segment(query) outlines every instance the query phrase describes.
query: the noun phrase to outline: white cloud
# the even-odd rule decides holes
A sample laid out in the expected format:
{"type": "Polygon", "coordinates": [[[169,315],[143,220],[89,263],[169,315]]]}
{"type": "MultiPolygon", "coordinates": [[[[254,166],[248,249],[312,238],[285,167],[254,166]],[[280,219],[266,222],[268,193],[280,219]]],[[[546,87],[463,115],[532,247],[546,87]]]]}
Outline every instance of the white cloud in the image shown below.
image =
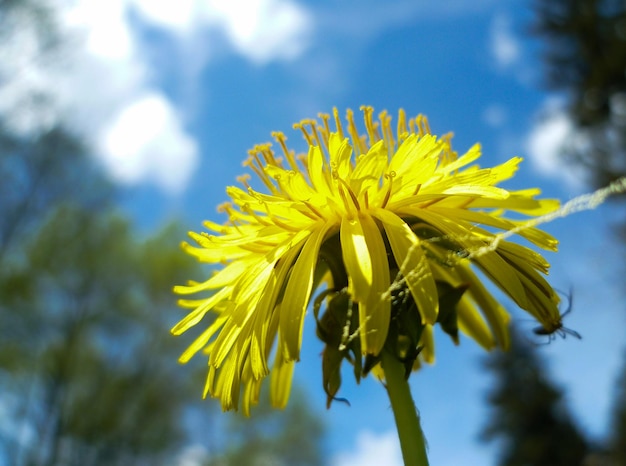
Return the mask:
{"type": "Polygon", "coordinates": [[[169,192],[174,193],[181,192],[197,164],[197,144],[180,128],[180,121],[170,103],[161,94],[155,93],[143,96],[125,107],[105,129],[100,138],[99,144],[104,164],[115,180],[125,184],[132,184],[151,179],[169,192]]]}
{"type": "Polygon", "coordinates": [[[25,134],[42,131],[50,127],[57,118],[57,112],[50,104],[50,95],[54,93],[54,86],[42,63],[43,59],[42,44],[38,39],[40,25],[31,20],[30,16],[20,9],[16,8],[12,14],[3,13],[0,18],[0,113],[7,115],[7,126],[19,134],[25,134]]]}
{"type": "Polygon", "coordinates": [[[77,2],[70,8],[60,11],[66,27],[82,32],[84,36],[86,49],[90,54],[107,59],[127,59],[134,53],[134,44],[130,28],[125,19],[125,5],[122,1],[114,0],[104,2],[96,0],[82,0],[77,2]]]}
{"type": "Polygon", "coordinates": [[[185,0],[174,2],[167,0],[79,0],[72,2],[49,0],[68,45],[61,56],[49,60],[39,41],[38,25],[26,13],[18,11],[13,18],[2,18],[3,26],[9,25],[13,28],[2,35],[11,39],[0,45],[0,113],[9,116],[14,130],[22,134],[36,134],[61,121],[96,148],[98,156],[114,180],[127,184],[151,182],[171,193],[181,192],[197,163],[197,144],[183,127],[184,109],[179,109],[163,94],[154,89],[153,77],[158,77],[159,70],[151,68],[144,51],[139,30],[135,30],[129,14],[132,9],[139,21],[169,32],[182,56],[196,58],[182,62],[191,69],[192,78],[196,78],[207,57],[196,52],[206,44],[197,41],[206,39],[206,30],[221,32],[235,51],[256,64],[294,59],[305,50],[312,27],[311,17],[306,10],[290,0],[253,0],[249,1],[185,0]]]}
{"type": "Polygon", "coordinates": [[[293,2],[286,0],[232,0],[227,2],[220,0],[214,0],[205,3],[203,10],[205,20],[210,23],[215,23],[224,33],[234,47],[239,53],[255,63],[263,64],[275,60],[289,60],[297,57],[305,50],[312,27],[312,18],[304,8],[293,2]]]}
{"type": "Polygon", "coordinates": [[[135,7],[141,16],[148,22],[161,27],[165,29],[183,33],[193,27],[197,7],[202,3],[195,0],[179,0],[175,1],[167,0],[129,0],[129,4],[135,7]]]}
{"type": "Polygon", "coordinates": [[[185,0],[174,2],[167,0],[127,0],[130,5],[148,22],[175,33],[192,37],[196,31],[213,29],[220,31],[237,53],[258,64],[264,64],[272,61],[289,60],[296,58],[306,49],[313,26],[312,15],[302,6],[290,0],[185,0]]]}
{"type": "Polygon", "coordinates": [[[126,185],[133,185],[146,182],[155,184],[169,194],[181,193],[198,163],[197,143],[183,128],[182,118],[169,100],[162,94],[150,88],[149,81],[150,71],[143,58],[127,17],[127,3],[123,1],[100,2],[96,0],[81,0],[71,9],[62,12],[66,27],[73,35],[84,38],[84,49],[74,57],[72,74],[58,76],[57,95],[64,119],[88,138],[93,144],[98,158],[113,180],[126,185]]]}
{"type": "Polygon", "coordinates": [[[528,138],[527,148],[533,164],[537,170],[545,174],[554,176],[561,168],[560,153],[565,142],[572,132],[571,120],[562,112],[556,112],[551,115],[542,118],[533,128],[528,138]]]}
{"type": "Polygon", "coordinates": [[[544,176],[559,178],[571,187],[582,188],[582,180],[580,169],[571,163],[567,163],[562,156],[563,150],[584,143],[581,135],[576,133],[572,122],[564,110],[560,109],[557,103],[549,100],[544,106],[540,116],[528,135],[526,141],[526,149],[533,167],[544,176]]]}
{"type": "Polygon", "coordinates": [[[377,466],[381,465],[392,466],[401,466],[403,462],[399,443],[397,433],[393,431],[378,435],[372,433],[368,431],[363,431],[358,434],[356,447],[354,451],[338,453],[331,461],[332,466],[350,466],[354,465],[365,466],[377,466]]]}
{"type": "Polygon", "coordinates": [[[502,67],[508,67],[516,63],[520,57],[520,46],[516,37],[515,37],[511,28],[511,21],[507,16],[501,15],[497,15],[492,21],[490,33],[491,46],[491,52],[498,65],[502,67]]]}
{"type": "Polygon", "coordinates": [[[506,121],[508,117],[507,112],[505,107],[500,104],[490,104],[484,111],[482,117],[484,122],[491,127],[496,128],[501,127],[506,121]]]}

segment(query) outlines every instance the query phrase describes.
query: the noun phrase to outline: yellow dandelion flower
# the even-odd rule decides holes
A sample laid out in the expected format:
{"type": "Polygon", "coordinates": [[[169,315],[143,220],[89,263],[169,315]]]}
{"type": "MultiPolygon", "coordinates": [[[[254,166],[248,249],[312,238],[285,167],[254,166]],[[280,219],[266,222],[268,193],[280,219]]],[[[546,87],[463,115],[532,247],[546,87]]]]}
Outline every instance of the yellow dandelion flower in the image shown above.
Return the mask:
{"type": "Polygon", "coordinates": [[[197,245],[183,244],[184,250],[204,263],[217,264],[222,268],[206,281],[174,287],[181,296],[211,291],[209,298],[178,301],[191,312],[171,330],[178,336],[210,315],[208,327],[180,358],[185,362],[202,349],[209,357],[209,372],[204,393],[221,399],[223,410],[238,409],[241,391],[244,412],[257,402],[262,380],[271,373],[270,392],[274,406],[283,407],[287,402],[295,363],[299,360],[305,314],[312,300],[318,335],[326,344],[323,361],[324,387],[331,402],[340,386],[339,367],[344,358],[354,364],[356,379],[374,368],[384,377],[379,361],[384,346],[406,365],[406,372],[434,359],[433,326],[437,324],[458,343],[459,330],[487,349],[508,346],[508,314],[482,283],[487,278],[550,331],[560,325],[557,295],[544,278],[550,264],[533,249],[502,239],[501,233],[513,231],[541,249],[556,250],[558,241],[538,228],[520,228],[522,216],[538,216],[557,210],[559,201],[538,199],[539,190],[508,191],[496,185],[512,177],[522,159],[517,157],[489,169],[473,164],[482,155],[479,144],[460,156],[452,149],[450,136],[434,137],[424,116],[408,120],[400,110],[396,132],[392,129],[390,116],[384,111],[375,122],[371,107],[363,107],[366,134],[360,134],[349,110],[345,129],[335,108],[333,131],[329,114],[294,126],[303,133],[309,152],[298,156],[288,148],[283,133],[273,133],[281,154],[277,156],[269,143],[254,147],[246,164],[264,185],[265,193],[252,187],[247,176],[240,179],[243,186],[226,188],[231,202],[221,207],[230,220],[224,226],[208,221],[203,225],[213,233],[189,233],[197,245]],[[267,361],[273,353],[273,366],[267,361]],[[512,211],[516,219],[505,216],[512,211]]]}

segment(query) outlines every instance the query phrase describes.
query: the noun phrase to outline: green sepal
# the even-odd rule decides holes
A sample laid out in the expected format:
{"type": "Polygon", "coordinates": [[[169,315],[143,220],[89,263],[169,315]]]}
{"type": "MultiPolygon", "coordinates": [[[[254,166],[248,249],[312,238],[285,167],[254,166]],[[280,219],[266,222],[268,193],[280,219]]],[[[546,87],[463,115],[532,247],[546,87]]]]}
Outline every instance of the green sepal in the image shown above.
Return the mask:
{"type": "Polygon", "coordinates": [[[439,312],[437,320],[443,331],[449,335],[457,346],[459,343],[458,318],[457,306],[465,291],[470,287],[466,283],[455,287],[446,282],[438,281],[436,282],[439,300],[439,312]]]}
{"type": "Polygon", "coordinates": [[[325,344],[322,356],[323,382],[323,387],[327,395],[327,408],[329,408],[333,400],[347,402],[347,400],[335,397],[341,386],[341,366],[343,359],[347,359],[354,367],[354,372],[357,383],[361,380],[362,368],[360,338],[353,338],[358,327],[358,311],[346,289],[340,291],[326,290],[316,297],[313,308],[317,326],[317,335],[325,344]],[[323,301],[332,295],[324,313],[320,319],[319,311],[323,301]]]}

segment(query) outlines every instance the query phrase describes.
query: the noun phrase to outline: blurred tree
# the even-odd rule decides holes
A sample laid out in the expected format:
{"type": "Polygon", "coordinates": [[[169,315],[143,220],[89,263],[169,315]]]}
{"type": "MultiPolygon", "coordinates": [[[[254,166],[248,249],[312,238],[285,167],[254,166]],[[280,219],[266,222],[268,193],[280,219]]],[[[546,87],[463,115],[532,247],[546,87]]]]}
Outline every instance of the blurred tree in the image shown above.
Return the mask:
{"type": "Polygon", "coordinates": [[[609,448],[614,465],[626,465],[626,353],[624,353],[624,364],[621,376],[616,386],[616,394],[614,402],[612,424],[610,428],[609,448]]]}
{"type": "Polygon", "coordinates": [[[7,255],[11,248],[14,255],[24,243],[24,237],[36,230],[37,226],[45,219],[45,215],[56,204],[70,199],[74,202],[92,210],[103,208],[111,198],[112,192],[109,186],[87,154],[86,148],[66,130],[60,127],[54,127],[36,136],[20,136],[13,133],[4,125],[4,120],[0,120],[0,177],[3,181],[0,185],[0,264],[9,259],[7,255]]]}
{"type": "Polygon", "coordinates": [[[261,403],[253,410],[250,419],[236,413],[229,416],[229,423],[226,434],[230,444],[220,453],[211,458],[204,466],[316,466],[324,464],[321,442],[323,434],[323,424],[307,405],[305,394],[301,391],[295,390],[286,409],[282,411],[271,408],[268,396],[262,397],[261,403]]]}
{"type": "MultiPolygon", "coordinates": [[[[545,42],[546,82],[551,88],[566,91],[568,113],[575,126],[576,136],[570,139],[563,148],[564,154],[587,168],[591,179],[597,187],[626,175],[626,0],[534,0],[537,19],[534,30],[545,42]]],[[[612,423],[607,443],[613,457],[613,463],[603,462],[602,464],[626,465],[626,360],[617,387],[612,423]]],[[[622,219],[621,232],[622,240],[626,240],[626,222],[622,219]]]]}
{"type": "Polygon", "coordinates": [[[496,380],[488,395],[488,400],[492,407],[492,414],[481,434],[482,440],[491,441],[499,438],[502,442],[498,465],[515,466],[529,465],[538,466],[569,466],[582,465],[589,448],[587,442],[570,417],[563,402],[562,392],[549,381],[539,360],[531,344],[523,342],[520,336],[512,332],[511,349],[507,352],[499,352],[491,354],[486,361],[486,367],[495,374],[496,380]]]}
{"type": "MultiPolygon", "coordinates": [[[[568,114],[575,126],[576,135],[569,140],[563,148],[563,154],[580,163],[587,169],[593,183],[597,186],[602,186],[620,177],[626,176],[626,0],[534,0],[537,19],[534,30],[545,41],[546,83],[552,88],[566,92],[568,114]]],[[[626,360],[617,386],[612,425],[607,443],[615,462],[602,464],[626,465],[626,360]]],[[[626,240],[626,223],[622,217],[621,233],[622,241],[626,240]]]]}
{"type": "Polygon", "coordinates": [[[175,341],[169,335],[165,316],[176,304],[169,291],[172,284],[193,272],[194,264],[178,252],[175,232],[171,227],[145,243],[134,240],[128,221],[109,213],[96,213],[74,205],[63,204],[53,210],[25,248],[25,259],[13,269],[24,284],[16,288],[4,286],[13,319],[10,331],[3,335],[0,351],[2,366],[9,376],[3,378],[6,387],[17,397],[22,393],[15,422],[20,422],[22,431],[31,433],[31,442],[15,436],[4,441],[15,442],[11,464],[87,465],[92,464],[169,464],[183,437],[183,410],[188,400],[197,397],[197,391],[176,363],[175,341]]]}
{"type": "Polygon", "coordinates": [[[565,91],[568,101],[568,113],[576,128],[576,137],[572,137],[563,148],[564,154],[588,168],[592,181],[600,187],[626,174],[626,4],[623,0],[534,0],[537,19],[533,31],[545,40],[546,83],[553,89],[565,91]]]}

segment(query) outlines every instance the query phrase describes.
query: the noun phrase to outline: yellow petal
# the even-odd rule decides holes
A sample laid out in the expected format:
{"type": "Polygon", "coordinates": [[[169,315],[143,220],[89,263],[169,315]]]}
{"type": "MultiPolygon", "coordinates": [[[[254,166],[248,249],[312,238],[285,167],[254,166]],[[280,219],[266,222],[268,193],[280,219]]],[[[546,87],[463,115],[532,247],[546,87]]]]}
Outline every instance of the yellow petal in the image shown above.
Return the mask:
{"type": "Polygon", "coordinates": [[[390,283],[389,265],[386,248],[378,226],[370,216],[362,216],[362,224],[374,272],[371,290],[367,302],[359,303],[361,340],[363,351],[373,354],[378,354],[384,345],[388,331],[390,319],[391,302],[389,289],[390,283]]]}
{"type": "Polygon", "coordinates": [[[316,191],[310,186],[302,173],[291,170],[286,170],[272,165],[265,167],[265,172],[276,181],[287,196],[291,199],[299,201],[310,200],[318,195],[316,191]]]}
{"type": "Polygon", "coordinates": [[[199,351],[205,347],[211,338],[224,324],[228,317],[225,315],[219,315],[213,322],[199,337],[195,339],[193,343],[187,348],[179,358],[179,363],[186,363],[199,351]]]}
{"type": "Polygon", "coordinates": [[[542,230],[529,226],[529,221],[512,221],[519,235],[530,241],[534,244],[544,249],[554,251],[558,251],[558,240],[548,233],[542,230]]]}
{"type": "Polygon", "coordinates": [[[251,408],[253,405],[257,405],[260,397],[261,384],[261,380],[250,379],[252,380],[246,380],[243,397],[242,411],[247,418],[251,415],[251,408]]]}
{"type": "Polygon", "coordinates": [[[396,261],[419,310],[422,318],[422,323],[435,324],[438,313],[438,300],[436,284],[427,259],[420,246],[418,238],[410,228],[402,219],[391,212],[381,209],[376,209],[373,213],[382,223],[396,261]]]}
{"type": "Polygon", "coordinates": [[[205,237],[191,232],[188,234],[195,239],[202,247],[195,247],[185,242],[181,243],[181,248],[188,254],[195,257],[200,261],[208,263],[222,263],[226,261],[235,260],[250,254],[250,252],[242,249],[238,246],[225,246],[221,248],[216,248],[214,244],[210,244],[209,240],[205,237]]]}
{"type": "Polygon", "coordinates": [[[200,306],[186,316],[172,328],[171,333],[175,335],[179,335],[198,323],[211,308],[219,302],[227,298],[232,291],[232,287],[226,287],[224,288],[202,302],[200,306]]]}
{"type": "Polygon", "coordinates": [[[498,248],[498,252],[518,273],[519,278],[525,289],[528,297],[528,306],[523,308],[531,313],[541,322],[550,325],[560,322],[560,312],[558,308],[558,304],[560,300],[557,294],[549,284],[531,265],[529,261],[512,254],[510,249],[504,249],[498,248]]]}
{"type": "Polygon", "coordinates": [[[509,195],[508,191],[504,189],[491,186],[482,186],[477,184],[475,185],[455,185],[447,188],[442,191],[442,194],[449,195],[460,195],[492,198],[499,199],[506,199],[509,195]]]}
{"type": "Polygon", "coordinates": [[[310,233],[291,271],[291,275],[287,284],[281,306],[282,311],[280,315],[280,330],[286,345],[283,350],[287,352],[284,356],[286,360],[298,360],[302,335],[303,319],[311,294],[314,277],[320,246],[328,230],[333,227],[334,223],[316,224],[310,233]]]}
{"type": "MultiPolygon", "coordinates": [[[[296,360],[285,360],[283,351],[277,351],[275,355],[275,361],[270,376],[270,398],[272,406],[276,408],[283,409],[286,407],[292,385],[293,373],[296,360]]],[[[279,348],[286,345],[280,340],[282,335],[279,331],[279,348]]]]}
{"type": "Polygon", "coordinates": [[[350,177],[350,186],[353,192],[358,196],[367,191],[373,188],[377,188],[384,173],[387,167],[388,161],[387,151],[384,145],[384,141],[381,140],[373,146],[370,149],[366,154],[362,155],[358,158],[357,163],[350,177]]]}
{"type": "Polygon", "coordinates": [[[286,280],[294,262],[300,253],[300,245],[290,249],[277,263],[270,277],[258,303],[255,310],[252,340],[250,351],[251,366],[253,375],[256,379],[267,375],[268,369],[266,360],[275,337],[277,326],[279,305],[277,303],[280,296],[280,292],[284,290],[286,284],[286,280]]]}
{"type": "Polygon", "coordinates": [[[471,147],[467,153],[455,160],[447,164],[439,166],[436,173],[441,173],[448,174],[465,166],[479,158],[481,155],[481,148],[480,144],[476,144],[471,147]]]}
{"type": "Polygon", "coordinates": [[[435,361],[435,347],[433,331],[433,325],[426,325],[423,329],[419,344],[422,348],[420,354],[420,359],[429,364],[433,364],[435,361]]]}
{"type": "Polygon", "coordinates": [[[341,138],[338,133],[331,133],[329,140],[329,149],[331,161],[331,167],[336,173],[338,177],[344,180],[348,178],[351,170],[351,164],[352,148],[347,138],[341,138]]]}
{"type": "Polygon", "coordinates": [[[372,286],[374,273],[371,259],[362,225],[358,218],[351,219],[343,217],[340,229],[340,237],[343,261],[351,283],[351,293],[354,300],[359,302],[367,300],[372,286]]]}
{"type": "Polygon", "coordinates": [[[420,183],[429,178],[432,174],[436,166],[439,153],[441,149],[441,142],[437,141],[436,137],[431,135],[425,135],[421,138],[412,133],[406,140],[404,140],[394,155],[389,165],[389,170],[395,172],[397,177],[409,177],[409,184],[420,183]]]}
{"type": "Polygon", "coordinates": [[[332,197],[333,194],[328,183],[327,175],[329,175],[328,171],[322,150],[317,146],[310,146],[309,149],[307,166],[309,178],[314,189],[314,190],[325,197],[332,197]]]}
{"type": "Polygon", "coordinates": [[[528,307],[528,300],[522,284],[519,277],[506,261],[502,260],[497,253],[489,251],[476,257],[474,261],[491,280],[502,290],[506,293],[521,307],[525,309],[528,307]]]}
{"type": "Polygon", "coordinates": [[[508,349],[509,343],[509,334],[508,325],[510,320],[510,316],[502,306],[494,299],[468,265],[459,262],[455,268],[455,273],[466,283],[471,284],[465,294],[479,305],[492,331],[499,346],[504,349],[508,349]]]}
{"type": "MultiPolygon", "coordinates": [[[[524,221],[514,222],[489,213],[475,211],[462,208],[454,208],[442,207],[440,203],[429,208],[430,211],[436,212],[445,217],[461,219],[472,223],[485,225],[501,229],[506,231],[516,229],[524,225],[524,221]]],[[[539,229],[529,227],[521,229],[516,233],[532,242],[536,245],[545,249],[556,250],[558,241],[550,235],[539,229]]]]}
{"type": "Polygon", "coordinates": [[[214,274],[210,279],[202,283],[198,283],[191,286],[174,286],[174,292],[178,294],[191,294],[212,289],[224,287],[228,285],[231,285],[240,278],[241,274],[245,272],[250,266],[250,259],[243,259],[238,261],[232,262],[223,269],[214,274]]]}
{"type": "MultiPolygon", "coordinates": [[[[517,275],[513,269],[493,251],[486,250],[484,253],[477,256],[473,260],[484,272],[487,276],[513,299],[520,307],[524,308],[528,305],[525,291],[517,275]]],[[[451,240],[459,244],[464,250],[469,252],[477,249],[476,241],[482,239],[484,246],[486,239],[479,238],[470,228],[466,228],[462,222],[454,222],[454,218],[450,218],[437,214],[426,209],[414,209],[416,215],[435,227],[451,240]]]]}
{"type": "MultiPolygon", "coordinates": [[[[549,269],[550,265],[541,255],[534,251],[518,244],[507,241],[501,241],[498,245],[497,252],[510,263],[523,264],[547,274],[549,269]]],[[[551,290],[552,288],[544,280],[544,286],[546,290],[551,290]]]]}
{"type": "Polygon", "coordinates": [[[353,220],[344,219],[341,226],[340,236],[344,261],[351,285],[352,298],[359,303],[360,334],[363,353],[378,354],[386,339],[390,319],[389,266],[385,246],[377,225],[369,215],[362,213],[353,220]]]}
{"type": "Polygon", "coordinates": [[[459,329],[464,333],[476,341],[480,345],[487,350],[491,350],[495,347],[495,343],[493,335],[478,310],[472,305],[468,299],[464,298],[457,304],[458,321],[459,329]]]}
{"type": "Polygon", "coordinates": [[[491,208],[504,209],[528,215],[543,215],[552,212],[558,208],[560,204],[558,200],[548,199],[537,200],[529,197],[525,194],[518,194],[512,191],[507,199],[498,199],[480,198],[473,200],[470,207],[481,208],[491,208]]]}

